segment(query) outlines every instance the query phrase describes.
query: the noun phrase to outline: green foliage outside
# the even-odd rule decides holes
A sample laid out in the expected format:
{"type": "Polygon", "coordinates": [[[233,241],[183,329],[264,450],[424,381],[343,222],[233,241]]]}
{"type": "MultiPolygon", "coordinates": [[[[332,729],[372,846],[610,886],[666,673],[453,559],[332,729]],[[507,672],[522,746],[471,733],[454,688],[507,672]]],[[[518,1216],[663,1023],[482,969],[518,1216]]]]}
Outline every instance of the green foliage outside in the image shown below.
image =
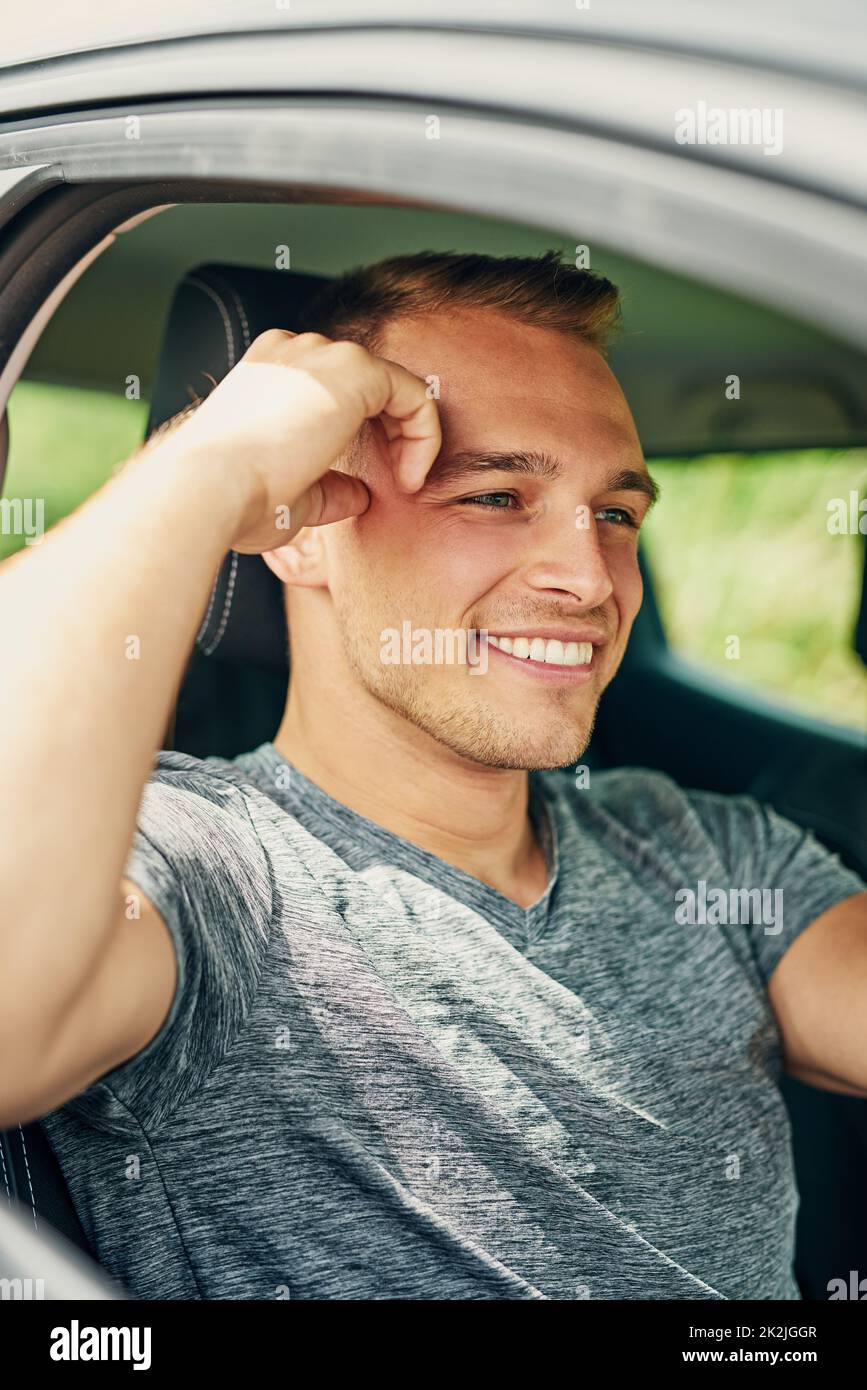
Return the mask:
{"type": "Polygon", "coordinates": [[[851,648],[864,558],[864,535],[829,533],[829,500],[848,499],[851,489],[864,496],[867,451],[812,450],[804,453],[705,456],[694,461],[652,461],[651,470],[663,494],[642,532],[668,640],[677,652],[728,680],[738,680],[801,711],[864,730],[867,725],[867,669],[851,648]],[[738,650],[730,638],[739,638],[739,658],[733,659],[726,653],[738,650]]]}
{"type": "MultiPolygon", "coordinates": [[[[46,531],[108,479],[114,467],[128,457],[143,440],[148,412],[147,404],[110,393],[89,391],[24,381],[18,384],[9,401],[10,458],[2,496],[9,498],[44,498],[44,523],[46,531]]],[[[0,533],[0,560],[24,544],[22,536],[0,533]]]]}

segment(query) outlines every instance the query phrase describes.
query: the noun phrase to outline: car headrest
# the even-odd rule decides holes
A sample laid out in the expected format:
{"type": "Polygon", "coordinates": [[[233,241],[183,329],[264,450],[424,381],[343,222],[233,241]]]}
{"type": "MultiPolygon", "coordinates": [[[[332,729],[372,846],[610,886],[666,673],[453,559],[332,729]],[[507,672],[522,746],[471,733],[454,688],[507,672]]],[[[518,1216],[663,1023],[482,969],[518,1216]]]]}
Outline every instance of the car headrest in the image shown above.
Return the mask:
{"type": "MultiPolygon", "coordinates": [[[[204,397],[239,360],[255,338],[267,328],[278,327],[294,331],[302,306],[326,281],[324,276],[230,265],[201,265],[188,273],[178,287],[171,304],[152,395],[148,434],[198,397],[204,397]]],[[[230,551],[221,563],[195,643],[200,654],[221,662],[256,666],[278,673],[288,672],[288,650],[282,586],[261,558],[230,551]]]]}

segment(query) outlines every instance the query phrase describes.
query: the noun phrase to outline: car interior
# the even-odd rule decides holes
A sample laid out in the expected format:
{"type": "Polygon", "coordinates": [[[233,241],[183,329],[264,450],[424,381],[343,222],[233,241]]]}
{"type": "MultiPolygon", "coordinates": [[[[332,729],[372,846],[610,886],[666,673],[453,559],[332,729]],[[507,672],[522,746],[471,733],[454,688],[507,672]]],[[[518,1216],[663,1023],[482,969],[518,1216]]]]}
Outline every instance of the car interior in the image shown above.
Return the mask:
{"type": "MultiPolygon", "coordinates": [[[[865,353],[829,332],[756,301],[605,246],[582,247],[557,232],[454,211],[372,200],[284,203],[276,189],[258,199],[235,191],[232,202],[170,188],[82,270],[49,317],[25,366],[24,380],[122,396],[130,373],[139,380],[148,435],[227,373],[259,333],[271,326],[294,329],[301,306],[327,277],[397,252],[436,249],[529,255],[555,248],[610,277],[623,291],[625,326],[609,357],[634,412],[651,473],[656,459],[692,461],[714,455],[866,446],[865,353]],[[748,409],[729,410],[720,383],[734,370],[750,385],[748,409]]],[[[846,864],[867,879],[867,769],[864,740],[854,729],[786,707],[766,693],[718,676],[671,648],[647,551],[641,555],[646,595],[622,666],[604,697],[585,762],[593,771],[627,765],[662,769],[683,786],[754,796],[813,833],[846,864]]],[[[281,585],[260,558],[230,552],[219,567],[163,744],[194,755],[231,757],[274,736],[290,679],[281,585]]],[[[795,1269],[803,1297],[821,1299],[833,1273],[858,1266],[867,1245],[867,1099],[818,1089],[784,1077],[800,1196],[795,1269]]],[[[43,1130],[34,1122],[0,1135],[0,1159],[9,1196],[88,1254],[88,1243],[43,1130]]],[[[863,564],[851,648],[867,664],[867,602],[863,564]]],[[[14,491],[16,445],[13,395],[6,453],[0,460],[0,493],[14,491]]],[[[23,277],[18,289],[24,318],[38,306],[37,289],[23,277]]]]}

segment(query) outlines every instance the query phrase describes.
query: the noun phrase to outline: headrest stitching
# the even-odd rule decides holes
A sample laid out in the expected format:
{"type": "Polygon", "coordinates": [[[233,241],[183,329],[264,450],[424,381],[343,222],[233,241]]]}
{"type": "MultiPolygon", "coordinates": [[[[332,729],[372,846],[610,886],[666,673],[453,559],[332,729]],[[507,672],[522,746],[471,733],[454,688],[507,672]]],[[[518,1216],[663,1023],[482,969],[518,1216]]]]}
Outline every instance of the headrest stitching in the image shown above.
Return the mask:
{"type": "Polygon", "coordinates": [[[196,644],[199,645],[207,629],[212,613],[215,602],[221,574],[225,563],[225,558],[221,563],[212,586],[209,602],[205,616],[196,635],[196,644]]]}
{"type": "Polygon", "coordinates": [[[231,566],[221,622],[212,644],[203,650],[205,656],[210,656],[219,644],[225,632],[227,624],[234,591],[238,564],[238,552],[231,551],[231,566]]]}
{"type": "Polygon", "coordinates": [[[228,365],[229,371],[235,366],[235,351],[234,336],[228,311],[224,301],[220,296],[210,285],[194,276],[187,276],[187,283],[199,288],[211,298],[217,305],[221,315],[226,336],[228,365]]]}
{"type": "MultiPolygon", "coordinates": [[[[250,332],[249,325],[241,298],[235,286],[221,279],[219,283],[233,298],[240,322],[244,340],[245,349],[250,347],[250,332]]],[[[215,275],[214,280],[218,280],[215,275]]]]}

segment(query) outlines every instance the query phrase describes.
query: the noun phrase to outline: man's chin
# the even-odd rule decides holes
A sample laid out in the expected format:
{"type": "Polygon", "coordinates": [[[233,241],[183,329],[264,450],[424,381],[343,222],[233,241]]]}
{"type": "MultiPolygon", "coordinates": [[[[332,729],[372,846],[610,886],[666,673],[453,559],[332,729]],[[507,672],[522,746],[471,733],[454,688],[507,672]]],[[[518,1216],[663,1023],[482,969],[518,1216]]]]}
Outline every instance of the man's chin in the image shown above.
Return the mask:
{"type": "Polygon", "coordinates": [[[486,767],[526,771],[554,770],[574,765],[583,755],[589,744],[595,722],[598,699],[587,699],[580,710],[533,710],[531,719],[527,711],[512,707],[506,702],[466,699],[466,688],[455,698],[453,691],[432,700],[430,688],[420,684],[392,681],[367,684],[367,688],[385,705],[439,743],[467,761],[486,767]]]}
{"type": "Polygon", "coordinates": [[[512,770],[533,771],[554,770],[576,765],[585,752],[590,742],[593,726],[592,720],[586,728],[577,729],[573,726],[558,735],[550,730],[541,731],[535,736],[526,728],[510,730],[502,725],[494,731],[490,726],[477,730],[475,738],[469,726],[460,732],[462,736],[456,739],[445,736],[442,740],[467,759],[484,766],[512,770]]]}
{"type": "Polygon", "coordinates": [[[505,752],[499,757],[472,758],[483,766],[500,768],[504,770],[539,771],[557,770],[568,767],[574,767],[583,755],[586,744],[568,756],[545,754],[532,754],[516,755],[505,752]]]}

